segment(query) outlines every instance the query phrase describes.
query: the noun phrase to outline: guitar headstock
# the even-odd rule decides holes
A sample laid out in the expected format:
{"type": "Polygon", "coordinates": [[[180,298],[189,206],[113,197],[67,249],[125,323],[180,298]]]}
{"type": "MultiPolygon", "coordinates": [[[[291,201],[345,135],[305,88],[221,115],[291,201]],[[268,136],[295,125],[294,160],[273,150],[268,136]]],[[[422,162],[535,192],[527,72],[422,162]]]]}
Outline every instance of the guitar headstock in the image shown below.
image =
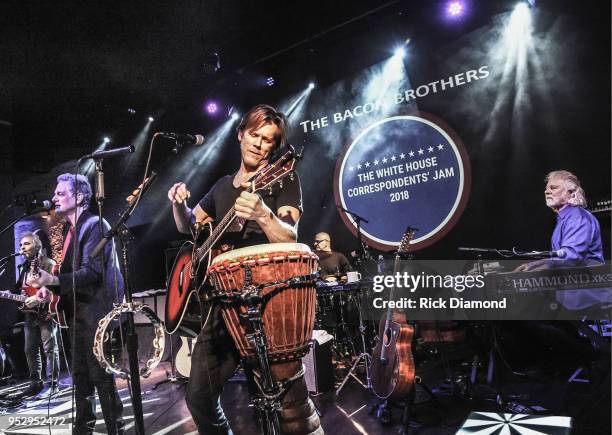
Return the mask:
{"type": "Polygon", "coordinates": [[[38,276],[39,266],[39,258],[38,256],[34,258],[30,260],[29,259],[30,275],[32,275],[34,277],[38,276]]]}
{"type": "Polygon", "coordinates": [[[157,173],[153,172],[150,176],[145,178],[144,182],[139,185],[126,199],[128,206],[132,206],[143,190],[147,190],[157,176],[157,173]]]}
{"type": "Polygon", "coordinates": [[[272,186],[275,182],[279,182],[286,176],[294,172],[297,157],[291,146],[289,150],[273,163],[272,163],[256,174],[254,176],[250,181],[252,186],[252,192],[254,192],[265,189],[272,186]]]}
{"type": "Polygon", "coordinates": [[[413,238],[414,234],[418,229],[408,226],[405,231],[400,242],[397,253],[399,255],[404,255],[408,254],[409,246],[409,245],[413,238]]]}

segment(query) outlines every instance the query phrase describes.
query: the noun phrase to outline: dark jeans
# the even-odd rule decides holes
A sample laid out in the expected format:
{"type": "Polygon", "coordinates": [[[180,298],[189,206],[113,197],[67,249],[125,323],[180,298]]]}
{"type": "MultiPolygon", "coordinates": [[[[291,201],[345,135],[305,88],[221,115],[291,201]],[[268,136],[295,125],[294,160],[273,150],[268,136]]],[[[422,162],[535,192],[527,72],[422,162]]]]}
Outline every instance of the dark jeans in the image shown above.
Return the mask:
{"type": "Polygon", "coordinates": [[[95,389],[97,391],[108,435],[115,435],[124,425],[122,416],[123,406],[117,391],[113,376],[105,372],[96,359],[92,350],[94,342],[95,330],[95,322],[82,322],[78,321],[71,323],[71,328],[76,332],[75,345],[73,350],[74,356],[73,379],[75,391],[76,409],[76,417],[74,425],[74,433],[79,435],[91,433],[95,426],[96,417],[95,410],[95,389]]]}
{"type": "Polygon", "coordinates": [[[60,368],[58,338],[58,329],[57,324],[50,320],[46,321],[41,320],[32,315],[27,315],[24,325],[24,332],[25,344],[24,349],[27,360],[31,381],[42,381],[42,361],[40,351],[41,343],[46,357],[46,370],[47,380],[56,383],[59,377],[60,368]]]}
{"type": "Polygon", "coordinates": [[[191,358],[192,364],[186,395],[186,402],[200,434],[214,435],[231,434],[228,421],[221,406],[220,399],[224,384],[234,373],[239,363],[240,358],[222,318],[219,305],[215,303],[207,323],[198,336],[191,358]]]}
{"type": "MultiPolygon", "coordinates": [[[[200,434],[211,435],[221,435],[232,434],[228,421],[221,406],[220,399],[224,384],[234,373],[240,361],[240,356],[222,318],[219,304],[215,304],[207,323],[198,336],[192,355],[192,363],[186,396],[186,402],[200,434]]],[[[319,419],[309,398],[304,379],[302,377],[294,382],[282,399],[281,426],[283,433],[292,435],[323,434],[319,419]]],[[[272,370],[275,380],[289,378],[300,370],[301,360],[289,363],[273,365],[272,370]]],[[[248,377],[251,371],[248,366],[244,368],[248,377]]],[[[255,392],[250,383],[250,392],[255,392]]]]}

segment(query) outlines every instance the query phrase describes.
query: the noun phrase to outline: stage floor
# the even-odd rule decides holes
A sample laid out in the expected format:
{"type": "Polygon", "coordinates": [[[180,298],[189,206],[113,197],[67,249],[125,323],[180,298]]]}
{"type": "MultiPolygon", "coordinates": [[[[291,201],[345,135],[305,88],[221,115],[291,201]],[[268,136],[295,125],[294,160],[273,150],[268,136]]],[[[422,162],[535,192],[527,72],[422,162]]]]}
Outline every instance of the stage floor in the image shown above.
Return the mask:
{"type": "MultiPolygon", "coordinates": [[[[408,433],[421,434],[455,434],[472,410],[496,412],[509,412],[507,405],[500,406],[495,395],[498,391],[487,385],[478,385],[472,392],[473,400],[467,400],[459,382],[452,386],[445,381],[439,382],[429,381],[425,375],[425,384],[433,390],[436,399],[431,400],[422,387],[417,386],[415,404],[412,409],[413,420],[408,433]]],[[[391,409],[392,422],[384,425],[380,422],[374,410],[379,400],[366,391],[354,380],[350,380],[338,396],[332,393],[312,397],[320,412],[322,425],[326,433],[343,435],[403,433],[401,419],[403,412],[401,407],[391,409]]],[[[146,435],[166,435],[198,434],[184,401],[185,387],[175,383],[164,383],[153,389],[157,383],[165,379],[169,364],[163,362],[153,373],[151,377],[142,381],[144,419],[146,435]]],[[[592,385],[580,382],[568,384],[565,374],[560,373],[535,381],[506,380],[501,387],[506,402],[536,405],[546,407],[546,412],[561,415],[576,411],[587,400],[592,400],[592,385]],[[565,407],[566,413],[561,412],[565,407]]],[[[61,380],[64,386],[59,394],[49,399],[31,400],[14,409],[3,409],[0,418],[2,433],[11,434],[70,434],[69,428],[37,427],[32,426],[8,427],[9,416],[42,416],[63,417],[69,423],[71,416],[71,390],[69,377],[61,380]]],[[[221,398],[235,435],[259,434],[249,402],[247,387],[245,380],[236,380],[226,384],[221,398]]],[[[117,381],[124,407],[127,433],[134,434],[133,412],[126,383],[122,380],[117,381]]],[[[578,423],[573,433],[605,433],[592,431],[593,426],[578,423]]],[[[97,411],[99,418],[95,433],[104,434],[105,430],[99,405],[97,411]]],[[[0,395],[10,389],[18,389],[18,384],[6,385],[0,389],[0,395]]],[[[590,421],[595,427],[599,427],[598,421],[590,421]]],[[[607,385],[608,397],[601,399],[609,401],[609,385],[607,385]]]]}

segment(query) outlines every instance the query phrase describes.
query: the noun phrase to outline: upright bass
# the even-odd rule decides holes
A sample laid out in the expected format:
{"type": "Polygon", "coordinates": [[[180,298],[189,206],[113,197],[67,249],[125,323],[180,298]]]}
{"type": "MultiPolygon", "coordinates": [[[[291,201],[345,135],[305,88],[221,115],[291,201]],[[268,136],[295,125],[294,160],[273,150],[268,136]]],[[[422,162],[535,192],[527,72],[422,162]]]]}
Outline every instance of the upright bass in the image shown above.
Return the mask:
{"type": "MultiPolygon", "coordinates": [[[[401,399],[409,393],[414,384],[415,372],[415,366],[411,348],[412,341],[414,334],[414,328],[406,323],[406,315],[388,307],[386,316],[381,319],[379,326],[379,340],[373,352],[370,367],[372,389],[375,395],[382,399],[401,399]]],[[[414,234],[415,229],[408,227],[401,241],[395,257],[393,276],[400,272],[400,261],[408,253],[408,246],[414,234]]],[[[395,289],[395,284],[389,294],[389,300],[392,300],[395,289]]]]}

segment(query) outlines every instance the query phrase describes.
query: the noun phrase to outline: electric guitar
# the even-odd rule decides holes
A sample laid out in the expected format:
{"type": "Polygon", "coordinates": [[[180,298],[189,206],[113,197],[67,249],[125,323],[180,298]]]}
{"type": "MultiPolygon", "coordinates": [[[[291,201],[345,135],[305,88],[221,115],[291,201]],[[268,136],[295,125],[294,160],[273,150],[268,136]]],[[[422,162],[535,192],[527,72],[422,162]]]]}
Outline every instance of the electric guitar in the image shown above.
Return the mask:
{"type": "MultiPolygon", "coordinates": [[[[415,328],[407,324],[405,314],[388,308],[386,316],[381,319],[379,326],[379,340],[373,352],[370,367],[370,371],[373,393],[381,399],[401,399],[409,393],[414,383],[415,371],[415,366],[411,348],[415,328]]],[[[414,228],[408,227],[400,243],[395,259],[393,276],[399,275],[401,257],[407,253],[409,244],[415,232],[414,228]]],[[[389,293],[389,301],[393,298],[394,286],[389,293]]]]}
{"type": "MultiPolygon", "coordinates": [[[[61,297],[46,289],[50,295],[50,301],[44,302],[36,306],[30,308],[25,305],[25,301],[30,297],[36,295],[39,289],[29,286],[23,286],[21,294],[14,294],[8,290],[0,291],[0,298],[14,301],[20,303],[19,310],[25,313],[31,313],[36,314],[38,318],[44,321],[52,320],[62,328],[68,328],[68,326],[64,312],[57,308],[61,297]]],[[[39,258],[31,259],[29,273],[32,276],[37,276],[39,269],[39,258]]],[[[56,273],[56,267],[52,273],[56,273]]]]}
{"type": "MultiPolygon", "coordinates": [[[[202,245],[197,247],[195,242],[186,242],[176,256],[168,283],[168,288],[165,309],[165,329],[170,334],[175,333],[180,326],[187,311],[190,299],[198,297],[204,284],[207,280],[207,271],[213,257],[211,251],[220,238],[236,218],[235,210],[233,206],[214,228],[208,223],[209,235],[202,245]]],[[[300,157],[291,149],[273,163],[254,174],[249,180],[250,185],[249,192],[253,193],[270,187],[275,183],[282,183],[282,179],[286,176],[293,173],[296,161],[300,157]]]]}

